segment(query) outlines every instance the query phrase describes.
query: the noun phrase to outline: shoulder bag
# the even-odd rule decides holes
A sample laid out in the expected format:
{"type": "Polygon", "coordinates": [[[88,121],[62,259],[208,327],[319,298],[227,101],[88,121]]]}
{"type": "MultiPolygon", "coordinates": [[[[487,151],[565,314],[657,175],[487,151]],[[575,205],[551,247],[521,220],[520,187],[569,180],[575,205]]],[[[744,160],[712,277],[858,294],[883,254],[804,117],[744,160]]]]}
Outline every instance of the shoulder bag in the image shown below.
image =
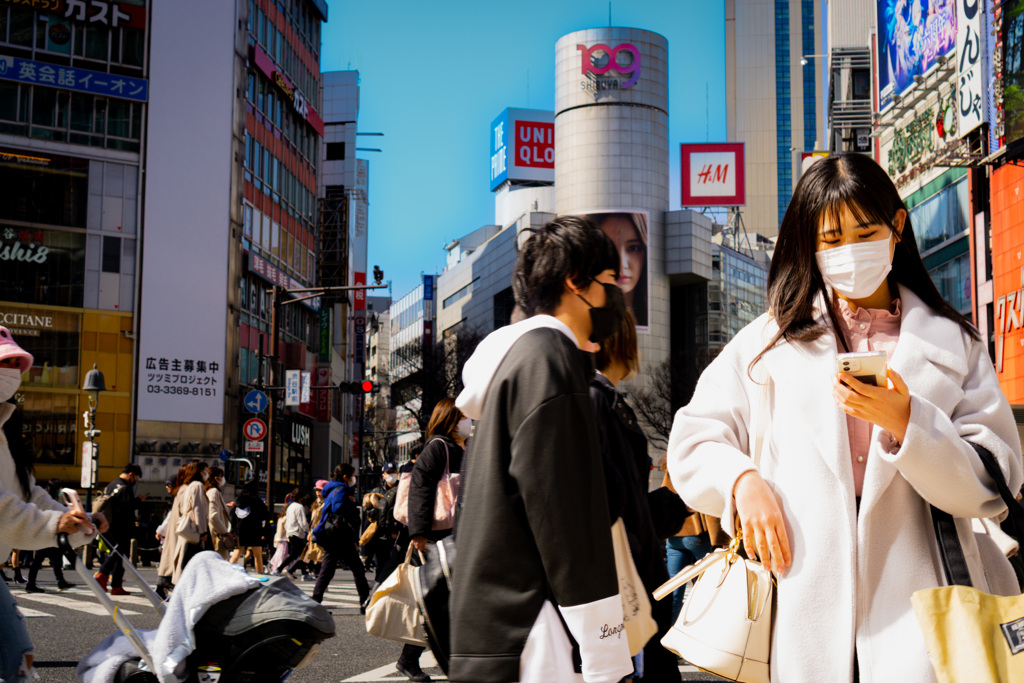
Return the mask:
{"type": "MultiPolygon", "coordinates": [[[[1024,595],[1004,597],[984,593],[972,587],[968,567],[952,516],[933,506],[931,511],[944,571],[949,585],[913,592],[911,602],[922,631],[936,677],[940,683],[1024,681],[1024,595]]],[[[1012,536],[1019,540],[1024,539],[1024,511],[1009,488],[993,455],[982,446],[972,444],[996,484],[1009,512],[1006,522],[1012,536]]]]}
{"type": "MultiPolygon", "coordinates": [[[[432,530],[444,530],[451,529],[454,525],[455,512],[458,501],[460,474],[450,474],[450,453],[446,442],[442,439],[435,439],[431,441],[439,441],[444,445],[446,452],[446,464],[444,476],[438,483],[436,491],[432,530]]],[[[398,486],[394,510],[394,519],[407,526],[410,518],[408,510],[412,473],[408,472],[401,475],[398,486]]]]}
{"type": "MultiPolygon", "coordinates": [[[[176,497],[175,503],[178,507],[178,513],[179,515],[176,530],[178,536],[190,544],[198,544],[201,539],[201,533],[198,525],[193,519],[188,510],[183,509],[184,500],[188,494],[187,490],[183,490],[180,495],[176,497]]],[[[205,504],[206,500],[204,495],[203,503],[205,504]]]]}
{"type": "MultiPolygon", "coordinates": [[[[672,578],[652,593],[656,600],[661,600],[692,579],[697,579],[675,623],[661,640],[662,645],[698,668],[729,680],[745,683],[769,683],[774,591],[773,576],[758,562],[746,559],[739,554],[742,532],[739,528],[728,549],[717,549],[672,578]]],[[[761,389],[756,414],[755,437],[750,445],[752,458],[757,466],[762,453],[770,377],[762,365],[761,389]]]]}

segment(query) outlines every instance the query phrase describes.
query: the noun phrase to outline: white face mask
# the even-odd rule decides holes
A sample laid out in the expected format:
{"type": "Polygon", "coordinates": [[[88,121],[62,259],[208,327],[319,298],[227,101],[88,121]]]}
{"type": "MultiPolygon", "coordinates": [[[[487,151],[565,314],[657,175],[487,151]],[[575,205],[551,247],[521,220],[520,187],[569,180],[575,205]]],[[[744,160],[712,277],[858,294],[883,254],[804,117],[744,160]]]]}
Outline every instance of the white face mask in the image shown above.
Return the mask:
{"type": "Polygon", "coordinates": [[[467,417],[459,421],[457,428],[458,435],[464,439],[467,439],[471,437],[473,424],[471,419],[467,417]]]}
{"type": "Polygon", "coordinates": [[[203,480],[203,481],[207,481],[209,479],[209,475],[208,471],[204,470],[203,470],[201,475],[203,480]]]}
{"type": "Polygon", "coordinates": [[[399,478],[397,474],[393,473],[388,473],[383,476],[385,480],[389,485],[393,485],[399,478]]]}
{"type": "Polygon", "coordinates": [[[223,477],[218,477],[216,481],[217,486],[219,487],[223,487],[225,483],[225,481],[223,477]]]}
{"type": "Polygon", "coordinates": [[[887,240],[877,240],[842,246],[816,252],[816,262],[825,282],[841,295],[849,299],[860,299],[870,296],[877,290],[891,270],[892,257],[890,253],[891,237],[887,240]]]}
{"type": "Polygon", "coordinates": [[[347,479],[348,486],[354,486],[356,482],[356,476],[352,476],[347,479]]]}
{"type": "Polygon", "coordinates": [[[0,402],[5,402],[12,397],[20,386],[22,378],[22,374],[18,368],[0,368],[0,402]]]}

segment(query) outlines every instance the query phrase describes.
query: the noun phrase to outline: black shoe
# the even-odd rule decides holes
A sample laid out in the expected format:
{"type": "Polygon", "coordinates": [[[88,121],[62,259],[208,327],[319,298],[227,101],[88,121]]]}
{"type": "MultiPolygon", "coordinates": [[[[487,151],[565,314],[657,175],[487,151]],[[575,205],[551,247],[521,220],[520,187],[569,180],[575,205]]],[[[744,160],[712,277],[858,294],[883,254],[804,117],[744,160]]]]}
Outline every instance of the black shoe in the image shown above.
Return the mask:
{"type": "Polygon", "coordinates": [[[11,580],[1,569],[0,571],[0,577],[5,583],[9,583],[11,580]]]}
{"type": "Polygon", "coordinates": [[[25,587],[25,591],[29,593],[45,593],[46,591],[38,586],[34,583],[28,583],[25,587]]]}
{"type": "Polygon", "coordinates": [[[429,675],[422,671],[418,663],[405,664],[400,660],[396,664],[396,668],[398,672],[406,676],[411,681],[423,682],[432,680],[429,675]]]}
{"type": "Polygon", "coordinates": [[[155,593],[159,596],[161,600],[167,600],[167,595],[165,587],[163,584],[158,584],[155,588],[155,593]]]}
{"type": "Polygon", "coordinates": [[[72,588],[76,586],[76,584],[70,583],[66,581],[62,581],[57,584],[58,589],[62,591],[72,588]]]}
{"type": "Polygon", "coordinates": [[[21,573],[20,568],[14,569],[14,582],[22,584],[28,583],[23,577],[21,573]]]}

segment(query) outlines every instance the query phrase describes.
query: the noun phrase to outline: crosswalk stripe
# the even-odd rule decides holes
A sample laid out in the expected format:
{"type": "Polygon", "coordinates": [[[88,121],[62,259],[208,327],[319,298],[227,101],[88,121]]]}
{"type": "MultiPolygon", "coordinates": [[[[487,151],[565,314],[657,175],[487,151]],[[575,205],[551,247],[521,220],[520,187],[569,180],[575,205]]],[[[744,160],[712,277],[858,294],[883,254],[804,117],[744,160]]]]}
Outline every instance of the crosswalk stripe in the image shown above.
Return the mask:
{"type": "Polygon", "coordinates": [[[19,604],[18,609],[22,616],[26,618],[51,617],[56,616],[51,614],[44,612],[24,607],[19,604]]]}
{"type": "MultiPolygon", "coordinates": [[[[93,615],[102,616],[110,616],[104,607],[94,602],[87,602],[76,600],[70,600],[62,596],[54,594],[45,594],[27,593],[17,597],[21,600],[26,600],[43,603],[48,605],[57,606],[93,615]]],[[[128,615],[136,615],[140,614],[139,612],[123,608],[122,613],[128,615]]]]}

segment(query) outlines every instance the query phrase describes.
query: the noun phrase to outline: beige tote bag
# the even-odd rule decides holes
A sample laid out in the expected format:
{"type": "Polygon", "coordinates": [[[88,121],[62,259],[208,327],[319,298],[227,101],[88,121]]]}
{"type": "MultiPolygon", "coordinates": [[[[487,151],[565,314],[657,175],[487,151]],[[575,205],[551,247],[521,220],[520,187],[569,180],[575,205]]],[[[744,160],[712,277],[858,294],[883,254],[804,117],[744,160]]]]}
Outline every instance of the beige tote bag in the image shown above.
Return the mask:
{"type": "Polygon", "coordinates": [[[636,656],[657,632],[657,624],[652,616],[651,606],[646,589],[641,580],[632,557],[623,521],[619,517],[611,528],[616,567],[619,584],[619,591],[622,602],[625,628],[631,656],[636,656]]]}
{"type": "Polygon", "coordinates": [[[413,585],[417,578],[418,567],[413,567],[410,562],[413,548],[411,542],[404,561],[373,593],[365,615],[366,631],[375,637],[418,646],[427,647],[427,642],[424,621],[415,601],[413,585]]]}

